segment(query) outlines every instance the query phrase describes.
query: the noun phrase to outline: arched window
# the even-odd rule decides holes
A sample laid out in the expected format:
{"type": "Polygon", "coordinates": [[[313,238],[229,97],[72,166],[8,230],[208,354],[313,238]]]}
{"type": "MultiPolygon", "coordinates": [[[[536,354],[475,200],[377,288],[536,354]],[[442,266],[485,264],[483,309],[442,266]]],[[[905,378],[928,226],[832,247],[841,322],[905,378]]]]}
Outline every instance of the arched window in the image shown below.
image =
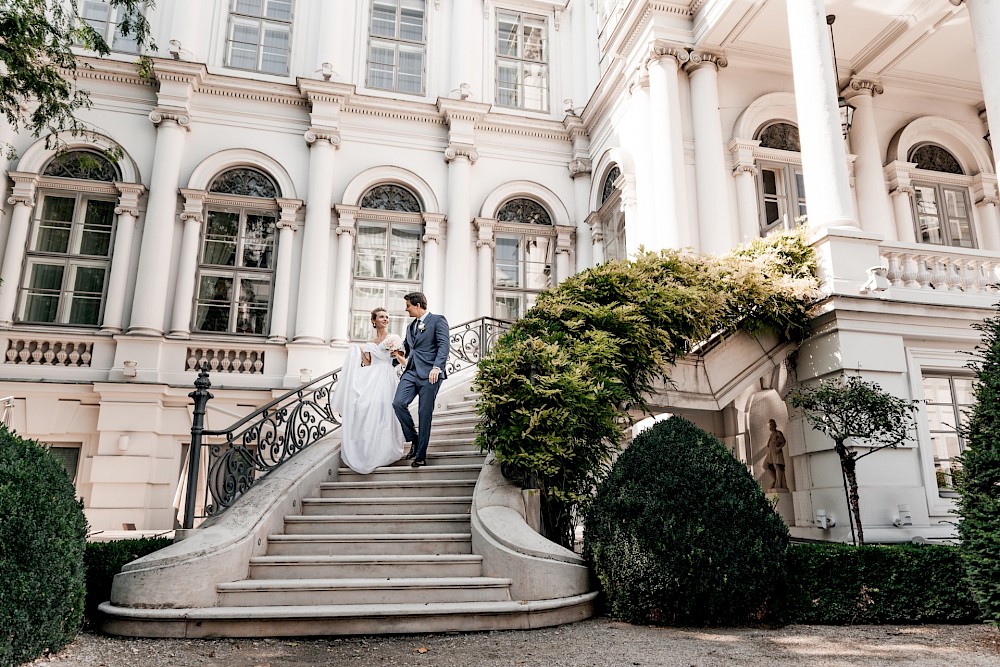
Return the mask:
{"type": "Polygon", "coordinates": [[[604,260],[609,261],[623,259],[626,253],[625,244],[625,219],[620,205],[621,197],[620,189],[615,186],[621,175],[621,171],[618,166],[613,166],[605,177],[602,189],[601,204],[599,212],[603,242],[604,260]]]}
{"type": "Polygon", "coordinates": [[[268,329],[273,282],[275,248],[275,230],[278,214],[275,198],[279,193],[274,179],[258,170],[240,166],[222,173],[212,181],[206,201],[206,216],[203,232],[193,330],[197,331],[265,335],[268,329]]]}
{"type": "Polygon", "coordinates": [[[916,232],[918,241],[926,243],[975,248],[971,210],[968,188],[943,175],[964,175],[964,171],[954,155],[941,146],[929,143],[920,145],[910,151],[909,162],[916,163],[920,175],[914,174],[911,183],[914,191],[913,203],[916,220],[916,232]]]}
{"type": "Polygon", "coordinates": [[[534,304],[538,293],[552,285],[552,268],[555,240],[555,232],[550,214],[539,202],[525,198],[514,198],[499,206],[496,216],[498,222],[495,235],[494,272],[494,316],[503,319],[518,319],[534,304]]]}
{"type": "Polygon", "coordinates": [[[401,185],[390,183],[375,185],[360,198],[361,209],[357,215],[357,237],[355,253],[351,335],[354,340],[367,340],[371,333],[370,312],[377,307],[387,308],[390,315],[390,331],[403,335],[408,318],[404,308],[403,295],[420,290],[422,278],[421,251],[421,238],[423,234],[422,207],[416,195],[401,185]]]}
{"type": "Polygon", "coordinates": [[[791,228],[795,226],[795,220],[807,214],[803,174],[799,157],[800,147],[798,128],[787,122],[773,122],[761,128],[756,137],[760,143],[756,155],[760,228],[762,236],[777,228],[791,228]]]}
{"type": "Polygon", "coordinates": [[[20,293],[18,320],[23,322],[72,324],[98,327],[103,310],[115,228],[117,191],[113,183],[121,178],[117,167],[101,153],[88,150],[75,150],[55,155],[43,169],[39,186],[40,200],[35,208],[20,293]],[[89,183],[70,185],[61,179],[72,179],[89,183]]]}

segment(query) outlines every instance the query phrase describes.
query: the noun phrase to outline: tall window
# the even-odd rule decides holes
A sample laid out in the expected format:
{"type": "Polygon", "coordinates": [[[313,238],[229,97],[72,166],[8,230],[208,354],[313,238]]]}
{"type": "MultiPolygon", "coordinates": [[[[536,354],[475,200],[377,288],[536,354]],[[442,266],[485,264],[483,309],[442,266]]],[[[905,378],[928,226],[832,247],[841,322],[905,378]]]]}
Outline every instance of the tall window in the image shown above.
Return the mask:
{"type": "Polygon", "coordinates": [[[226,63],[228,67],[286,76],[289,72],[293,10],[292,0],[232,0],[226,63]]]}
{"type": "Polygon", "coordinates": [[[624,214],[621,210],[621,190],[617,183],[621,175],[620,169],[614,165],[605,178],[602,189],[602,197],[599,215],[602,224],[604,259],[610,261],[624,259],[626,255],[624,214]]]}
{"type": "Polygon", "coordinates": [[[37,207],[29,240],[20,294],[19,321],[35,323],[53,323],[95,326],[100,324],[110,262],[115,219],[116,191],[111,183],[121,178],[115,167],[102,154],[86,151],[72,151],[55,156],[42,173],[47,178],[40,188],[41,200],[37,207]],[[58,178],[92,181],[94,187],[60,189],[58,178]]]}
{"type": "Polygon", "coordinates": [[[975,244],[968,193],[968,188],[950,182],[943,174],[963,175],[963,170],[955,157],[942,147],[932,144],[924,144],[911,151],[909,161],[916,163],[918,169],[925,172],[912,178],[918,242],[972,248],[975,244]]]}
{"type": "Polygon", "coordinates": [[[555,242],[554,229],[549,213],[538,203],[529,199],[517,198],[507,202],[498,209],[495,239],[494,276],[494,316],[503,319],[513,320],[519,318],[534,304],[538,294],[552,285],[552,266],[555,242]]]}
{"type": "Polygon", "coordinates": [[[371,311],[377,307],[386,308],[390,315],[389,331],[403,335],[408,319],[404,306],[404,294],[420,290],[422,277],[421,256],[421,237],[423,233],[420,203],[414,194],[402,186],[390,183],[373,187],[363,196],[360,203],[361,209],[357,217],[357,231],[352,308],[351,338],[357,340],[367,340],[372,334],[371,311]],[[391,215],[375,211],[390,211],[391,215]]]}
{"type": "Polygon", "coordinates": [[[760,142],[760,148],[769,149],[775,160],[757,159],[760,229],[762,237],[774,229],[795,227],[795,220],[807,214],[803,174],[799,157],[786,154],[800,152],[799,134],[797,128],[791,124],[778,122],[767,126],[761,130],[757,137],[760,142]]]}
{"type": "Polygon", "coordinates": [[[123,36],[119,27],[119,19],[122,12],[121,8],[111,6],[107,0],[84,0],[80,6],[80,16],[87,23],[103,38],[113,51],[129,53],[137,53],[138,47],[133,31],[127,36],[123,36]]]}
{"type": "Polygon", "coordinates": [[[254,168],[236,168],[219,175],[210,186],[202,242],[193,329],[197,331],[263,335],[267,333],[272,292],[275,249],[275,227],[278,217],[274,198],[278,196],[278,188],[270,177],[254,168]],[[226,197],[212,197],[212,192],[226,197]]]}
{"type": "Polygon", "coordinates": [[[544,17],[508,11],[499,11],[497,15],[496,74],[496,103],[501,106],[544,112],[548,110],[548,47],[545,36],[546,26],[544,17]]]}
{"type": "Polygon", "coordinates": [[[924,400],[928,419],[936,480],[939,492],[943,495],[954,495],[954,474],[960,467],[955,458],[965,450],[965,443],[962,430],[966,420],[965,413],[974,405],[973,386],[973,379],[969,377],[950,375],[924,376],[923,381],[924,400]]]}
{"type": "Polygon", "coordinates": [[[371,0],[371,11],[367,73],[367,87],[421,95],[424,91],[424,79],[426,52],[425,0],[371,0]]]}

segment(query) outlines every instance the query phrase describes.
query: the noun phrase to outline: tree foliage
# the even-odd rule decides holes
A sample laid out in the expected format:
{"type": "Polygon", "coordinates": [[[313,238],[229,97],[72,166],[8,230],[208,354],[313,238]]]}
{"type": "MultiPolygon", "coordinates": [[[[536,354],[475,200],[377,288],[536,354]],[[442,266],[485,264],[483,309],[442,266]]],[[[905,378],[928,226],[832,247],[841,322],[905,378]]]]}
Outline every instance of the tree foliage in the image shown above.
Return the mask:
{"type": "MultiPolygon", "coordinates": [[[[73,47],[89,49],[101,57],[110,53],[110,48],[103,36],[81,18],[79,11],[79,0],[17,0],[13,2],[0,2],[0,110],[15,132],[26,130],[36,137],[46,135],[47,141],[55,143],[57,132],[68,131],[74,135],[87,134],[87,126],[76,114],[91,105],[89,93],[78,86],[76,78],[78,63],[73,47]]],[[[143,12],[154,5],[154,0],[107,0],[110,7],[117,12],[118,30],[124,35],[134,36],[141,52],[145,48],[157,49],[150,39],[150,26],[143,12]]],[[[140,60],[140,72],[149,75],[150,60],[144,56],[140,60]]],[[[0,150],[12,155],[11,146],[0,146],[0,150]]]]}
{"type": "Polygon", "coordinates": [[[864,544],[863,530],[860,514],[856,466],[858,460],[884,448],[894,448],[906,440],[914,425],[913,414],[916,409],[913,401],[896,397],[882,389],[877,383],[864,381],[860,376],[840,376],[824,380],[812,386],[800,387],[789,393],[788,400],[793,407],[800,409],[811,426],[833,439],[849,489],[849,506],[857,532],[858,543],[864,544]],[[864,455],[848,449],[847,440],[864,442],[869,449],[864,455]]]}
{"type": "Polygon", "coordinates": [[[968,584],[981,608],[985,619],[995,625],[1000,625],[1000,317],[994,316],[975,326],[982,332],[982,342],[977,348],[978,358],[969,365],[978,373],[974,387],[975,403],[970,412],[965,432],[966,448],[959,458],[961,473],[955,475],[956,487],[960,493],[959,510],[962,519],[958,529],[961,540],[960,550],[968,584]]]}
{"type": "Polygon", "coordinates": [[[498,342],[491,357],[481,361],[474,388],[480,393],[478,446],[495,454],[508,477],[524,485],[536,486],[541,490],[546,533],[564,545],[572,545],[574,518],[608,471],[612,455],[618,450],[627,421],[625,411],[645,409],[644,397],[658,377],[669,381],[668,366],[716,333],[743,330],[753,333],[772,331],[792,340],[805,337],[809,320],[808,310],[817,286],[814,256],[800,233],[790,233],[756,241],[725,256],[704,256],[678,251],[642,254],[633,261],[609,262],[566,279],[560,286],[541,294],[533,308],[498,342]]]}

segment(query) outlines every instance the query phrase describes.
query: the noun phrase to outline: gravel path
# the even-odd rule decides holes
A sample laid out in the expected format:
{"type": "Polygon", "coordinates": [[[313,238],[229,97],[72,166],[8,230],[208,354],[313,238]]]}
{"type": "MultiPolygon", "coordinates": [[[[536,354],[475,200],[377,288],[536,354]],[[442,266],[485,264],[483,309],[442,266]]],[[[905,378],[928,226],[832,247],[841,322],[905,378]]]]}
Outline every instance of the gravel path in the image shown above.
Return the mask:
{"type": "Polygon", "coordinates": [[[59,654],[31,663],[37,667],[288,667],[358,665],[412,665],[446,667],[610,667],[615,666],[742,667],[747,665],[833,667],[860,665],[901,665],[921,667],[1000,667],[1000,631],[982,626],[791,626],[779,629],[685,629],[633,626],[606,618],[597,618],[575,624],[531,631],[312,639],[243,639],[185,640],[121,639],[85,633],[59,654]]]}

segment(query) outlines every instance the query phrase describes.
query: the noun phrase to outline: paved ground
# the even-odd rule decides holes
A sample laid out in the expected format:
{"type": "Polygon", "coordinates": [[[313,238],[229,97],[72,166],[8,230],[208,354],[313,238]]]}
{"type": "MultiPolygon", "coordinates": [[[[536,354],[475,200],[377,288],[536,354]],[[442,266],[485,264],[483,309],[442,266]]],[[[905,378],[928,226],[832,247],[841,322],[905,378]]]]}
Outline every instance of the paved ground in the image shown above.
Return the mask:
{"type": "Polygon", "coordinates": [[[779,629],[682,629],[633,626],[603,617],[567,626],[520,632],[286,640],[273,639],[177,640],[120,639],[85,633],[56,656],[34,662],[35,667],[288,667],[358,665],[412,665],[444,667],[609,667],[616,666],[739,667],[751,665],[823,667],[901,665],[923,667],[1000,667],[1000,631],[982,626],[791,626],[779,629]]]}

